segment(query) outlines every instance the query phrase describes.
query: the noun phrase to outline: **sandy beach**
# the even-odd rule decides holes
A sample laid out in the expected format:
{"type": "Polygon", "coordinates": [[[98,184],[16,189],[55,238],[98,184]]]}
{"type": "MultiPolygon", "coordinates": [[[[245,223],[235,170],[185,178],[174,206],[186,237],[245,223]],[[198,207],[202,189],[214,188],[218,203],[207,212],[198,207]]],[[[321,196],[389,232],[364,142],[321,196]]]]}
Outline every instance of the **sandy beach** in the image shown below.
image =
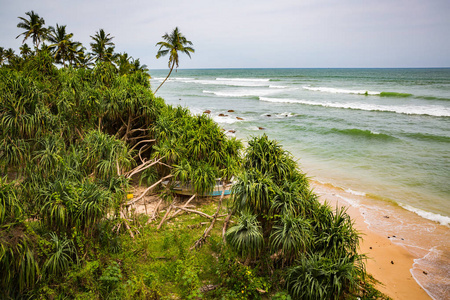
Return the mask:
{"type": "Polygon", "coordinates": [[[361,232],[363,237],[360,249],[361,253],[367,254],[368,258],[366,265],[367,272],[382,283],[377,285],[378,289],[393,299],[432,299],[420,285],[416,281],[412,275],[411,270],[413,268],[414,260],[420,258],[410,253],[407,249],[390,241],[392,237],[382,235],[368,228],[368,224],[365,221],[363,214],[358,207],[350,206],[346,203],[337,195],[338,189],[325,185],[316,182],[312,182],[312,186],[316,192],[320,197],[321,202],[327,201],[333,207],[342,205],[348,207],[348,213],[354,221],[357,230],[361,232]]]}

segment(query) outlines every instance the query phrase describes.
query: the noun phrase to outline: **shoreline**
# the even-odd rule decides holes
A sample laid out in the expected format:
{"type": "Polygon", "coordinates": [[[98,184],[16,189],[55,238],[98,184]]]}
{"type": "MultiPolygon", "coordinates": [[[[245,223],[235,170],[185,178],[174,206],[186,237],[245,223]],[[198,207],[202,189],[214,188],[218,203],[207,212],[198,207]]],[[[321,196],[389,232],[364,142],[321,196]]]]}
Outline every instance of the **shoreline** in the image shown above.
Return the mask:
{"type": "Polygon", "coordinates": [[[360,252],[367,255],[366,269],[380,284],[376,284],[376,288],[393,299],[437,299],[448,296],[448,291],[444,287],[449,284],[445,280],[445,269],[443,274],[434,275],[435,271],[425,268],[422,262],[432,251],[418,247],[422,251],[413,250],[415,246],[404,243],[408,238],[401,233],[395,233],[395,225],[391,230],[394,234],[387,234],[380,224],[388,223],[385,227],[389,227],[390,220],[388,215],[384,215],[387,211],[378,212],[377,216],[370,215],[366,208],[365,204],[361,203],[362,198],[368,198],[362,195],[358,196],[347,192],[337,187],[310,180],[311,185],[321,202],[327,202],[331,207],[342,206],[347,207],[347,211],[354,223],[356,228],[362,235],[362,240],[360,246],[360,252]],[[424,287],[430,288],[430,283],[441,277],[442,291],[428,290],[424,287]]]}

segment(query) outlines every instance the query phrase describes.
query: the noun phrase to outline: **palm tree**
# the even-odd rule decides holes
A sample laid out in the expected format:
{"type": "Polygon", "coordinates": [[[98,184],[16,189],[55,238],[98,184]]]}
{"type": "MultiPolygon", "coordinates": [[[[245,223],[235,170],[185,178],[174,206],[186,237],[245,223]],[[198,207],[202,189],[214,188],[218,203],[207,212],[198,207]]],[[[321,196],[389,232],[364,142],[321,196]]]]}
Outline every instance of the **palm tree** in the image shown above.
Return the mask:
{"type": "Polygon", "coordinates": [[[25,29],[25,31],[18,35],[16,39],[23,34],[24,37],[23,44],[30,36],[32,39],[36,49],[38,49],[40,42],[46,38],[48,34],[48,28],[44,27],[46,21],[33,11],[25,13],[30,18],[28,19],[21,17],[18,18],[23,21],[17,24],[17,28],[25,29]]]}
{"type": "Polygon", "coordinates": [[[5,51],[3,47],[0,47],[0,66],[2,65],[6,57],[5,56],[5,51]]]}
{"type": "Polygon", "coordinates": [[[56,28],[52,27],[49,28],[50,34],[48,40],[52,43],[49,47],[54,53],[54,57],[56,61],[60,63],[61,61],[64,66],[66,65],[66,60],[71,60],[71,57],[75,56],[72,54],[76,52],[76,46],[80,43],[72,41],[73,33],[66,33],[66,25],[60,26],[57,23],[56,28]]]}
{"type": "Polygon", "coordinates": [[[179,30],[177,26],[170,35],[167,33],[161,37],[165,40],[160,42],[155,45],[160,47],[156,56],[157,59],[170,53],[168,65],[170,69],[169,73],[165,79],[155,91],[154,93],[156,93],[169,77],[174,67],[178,68],[179,64],[179,52],[184,53],[190,57],[191,57],[190,53],[194,53],[196,51],[191,47],[185,45],[193,45],[192,42],[187,40],[179,30]]]}
{"type": "Polygon", "coordinates": [[[25,44],[23,44],[20,48],[20,54],[21,54],[23,58],[30,56],[32,54],[32,50],[28,45],[26,42],[25,44]]]}
{"type": "Polygon", "coordinates": [[[74,60],[77,67],[88,68],[92,66],[93,66],[93,59],[94,59],[91,53],[87,52],[86,53],[86,49],[84,46],[83,48],[81,44],[77,46],[77,48],[75,60],[74,60]]]}
{"type": "Polygon", "coordinates": [[[93,53],[96,57],[96,62],[103,61],[110,61],[112,57],[114,48],[114,44],[111,39],[115,38],[109,35],[111,34],[106,34],[104,30],[100,29],[94,36],[89,36],[95,41],[92,43],[90,43],[91,48],[93,53]]]}
{"type": "Polygon", "coordinates": [[[15,52],[12,48],[8,48],[5,52],[4,50],[4,58],[6,58],[6,60],[7,60],[10,65],[11,63],[11,62],[14,58],[16,56],[14,52],[15,52]]]}

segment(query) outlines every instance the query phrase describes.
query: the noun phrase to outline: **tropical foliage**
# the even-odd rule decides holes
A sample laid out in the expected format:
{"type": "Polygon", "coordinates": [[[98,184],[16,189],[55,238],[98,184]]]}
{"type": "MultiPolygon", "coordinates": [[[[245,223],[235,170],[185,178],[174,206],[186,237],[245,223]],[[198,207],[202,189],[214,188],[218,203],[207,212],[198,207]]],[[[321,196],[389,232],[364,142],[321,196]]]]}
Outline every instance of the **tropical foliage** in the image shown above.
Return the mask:
{"type": "MultiPolygon", "coordinates": [[[[19,18],[24,40],[18,56],[13,49],[0,49],[0,299],[21,299],[87,298],[94,299],[159,299],[168,295],[190,299],[202,297],[230,299],[256,299],[265,293],[280,290],[280,295],[297,299],[337,299],[357,290],[365,272],[362,257],[358,253],[359,236],[344,208],[333,211],[327,204],[320,203],[291,155],[276,142],[265,135],[250,139],[244,153],[241,140],[226,137],[222,129],[207,115],[192,115],[187,108],[169,106],[151,90],[147,66],[125,53],[114,53],[113,36],[101,29],[91,36],[90,53],[61,25],[46,27],[44,19],[32,11],[19,18]],[[228,207],[222,208],[222,196],[218,202],[196,200],[204,205],[205,212],[179,208],[196,212],[194,216],[181,215],[170,222],[166,231],[147,224],[158,218],[133,214],[129,197],[130,187],[146,181],[150,188],[159,187],[160,198],[172,201],[167,211],[182,199],[173,195],[170,188],[174,183],[190,186],[195,195],[204,196],[211,192],[218,179],[224,184],[235,181],[232,198],[228,200],[228,207]],[[201,228],[204,216],[214,219],[206,231],[201,228]],[[214,226],[226,214],[227,218],[220,233],[214,226]],[[188,253],[186,246],[203,244],[203,248],[188,253]],[[208,294],[202,287],[206,281],[216,290],[208,294]],[[169,183],[166,189],[158,185],[165,178],[169,183]],[[34,50],[24,43],[30,37],[34,45],[34,50]],[[234,226],[226,229],[232,215],[234,226]]],[[[193,54],[192,44],[176,27],[172,34],[164,34],[157,57],[169,55],[169,75],[179,64],[179,53],[193,54]]]]}
{"type": "Polygon", "coordinates": [[[231,208],[241,215],[236,225],[227,230],[226,237],[229,244],[249,264],[249,258],[253,258],[252,264],[264,269],[276,268],[287,271],[287,287],[293,299],[339,299],[343,293],[351,293],[358,289],[357,283],[365,274],[362,256],[357,253],[359,237],[344,209],[337,209],[335,213],[325,204],[320,204],[316,196],[310,188],[306,176],[300,172],[290,154],[283,150],[278,143],[264,135],[250,140],[243,160],[244,170],[238,177],[234,189],[231,208]]]}

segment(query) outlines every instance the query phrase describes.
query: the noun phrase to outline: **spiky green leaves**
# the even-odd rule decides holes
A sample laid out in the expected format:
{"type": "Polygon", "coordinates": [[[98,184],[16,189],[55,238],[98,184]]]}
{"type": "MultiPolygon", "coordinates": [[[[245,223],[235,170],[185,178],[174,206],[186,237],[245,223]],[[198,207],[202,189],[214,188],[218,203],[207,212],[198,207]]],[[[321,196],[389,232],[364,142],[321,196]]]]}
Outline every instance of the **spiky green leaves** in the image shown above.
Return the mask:
{"type": "Polygon", "coordinates": [[[341,299],[342,294],[347,291],[353,291],[358,285],[359,279],[364,275],[364,265],[361,256],[355,255],[349,255],[334,259],[327,258],[319,255],[303,255],[297,262],[297,264],[288,271],[288,275],[286,281],[288,290],[291,296],[295,299],[306,299],[310,300],[323,299],[341,299]]]}
{"type": "Polygon", "coordinates": [[[254,258],[258,256],[261,252],[263,250],[264,240],[261,227],[258,221],[255,216],[247,213],[242,213],[238,221],[237,225],[232,227],[227,231],[225,236],[227,241],[234,250],[242,257],[247,257],[254,258]]]}

